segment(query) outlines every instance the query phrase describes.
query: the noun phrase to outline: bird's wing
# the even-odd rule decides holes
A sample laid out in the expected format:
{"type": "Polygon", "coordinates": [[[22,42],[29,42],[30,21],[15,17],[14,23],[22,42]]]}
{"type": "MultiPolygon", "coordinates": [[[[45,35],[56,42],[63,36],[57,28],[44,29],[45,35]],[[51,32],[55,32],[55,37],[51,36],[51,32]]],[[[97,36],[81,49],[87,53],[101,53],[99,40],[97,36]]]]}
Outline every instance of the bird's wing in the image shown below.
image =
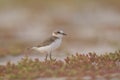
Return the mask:
{"type": "Polygon", "coordinates": [[[55,41],[55,40],[59,38],[53,36],[49,38],[43,42],[38,45],[37,47],[40,47],[48,45],[55,41]]]}

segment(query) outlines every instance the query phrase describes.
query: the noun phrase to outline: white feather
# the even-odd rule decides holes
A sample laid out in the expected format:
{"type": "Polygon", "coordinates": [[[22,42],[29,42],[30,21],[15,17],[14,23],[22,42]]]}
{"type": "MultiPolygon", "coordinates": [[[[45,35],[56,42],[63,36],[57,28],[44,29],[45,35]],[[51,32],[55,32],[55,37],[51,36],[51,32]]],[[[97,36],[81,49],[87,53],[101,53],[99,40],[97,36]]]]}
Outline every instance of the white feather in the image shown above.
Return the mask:
{"type": "Polygon", "coordinates": [[[42,53],[49,53],[53,51],[59,47],[62,41],[62,40],[63,39],[59,38],[54,41],[54,42],[47,46],[41,47],[37,48],[39,47],[34,47],[31,49],[33,49],[42,53]]]}

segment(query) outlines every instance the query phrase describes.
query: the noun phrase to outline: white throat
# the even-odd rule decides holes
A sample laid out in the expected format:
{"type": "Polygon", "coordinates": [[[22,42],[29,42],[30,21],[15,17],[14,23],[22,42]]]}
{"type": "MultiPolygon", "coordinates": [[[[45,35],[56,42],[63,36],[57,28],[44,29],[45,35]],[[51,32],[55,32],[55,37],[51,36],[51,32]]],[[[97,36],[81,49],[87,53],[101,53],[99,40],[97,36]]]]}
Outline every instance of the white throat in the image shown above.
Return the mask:
{"type": "Polygon", "coordinates": [[[54,33],[51,35],[59,38],[63,38],[63,35],[61,34],[56,34],[54,33]]]}

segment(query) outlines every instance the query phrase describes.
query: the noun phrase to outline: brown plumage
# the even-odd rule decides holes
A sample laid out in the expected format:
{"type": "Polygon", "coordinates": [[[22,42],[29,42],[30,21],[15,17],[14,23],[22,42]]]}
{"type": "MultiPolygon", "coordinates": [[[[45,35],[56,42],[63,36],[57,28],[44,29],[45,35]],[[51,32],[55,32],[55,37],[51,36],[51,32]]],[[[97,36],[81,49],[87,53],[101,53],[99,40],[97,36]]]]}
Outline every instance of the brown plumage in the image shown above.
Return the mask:
{"type": "Polygon", "coordinates": [[[59,38],[57,37],[53,36],[49,38],[48,39],[41,43],[37,46],[35,47],[41,47],[49,45],[55,41],[55,40],[59,38]]]}

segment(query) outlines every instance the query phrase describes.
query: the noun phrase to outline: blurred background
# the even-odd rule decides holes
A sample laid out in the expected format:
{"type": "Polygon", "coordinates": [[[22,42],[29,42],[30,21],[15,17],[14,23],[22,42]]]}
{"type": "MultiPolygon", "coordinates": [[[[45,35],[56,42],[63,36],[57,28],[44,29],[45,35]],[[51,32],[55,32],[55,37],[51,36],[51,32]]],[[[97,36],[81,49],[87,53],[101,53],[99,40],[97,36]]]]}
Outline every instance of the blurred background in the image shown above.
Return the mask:
{"type": "Polygon", "coordinates": [[[24,53],[26,53],[26,48],[30,47],[39,43],[50,36],[53,31],[60,29],[64,30],[68,35],[68,36],[64,38],[63,43],[59,49],[55,52],[53,52],[58,54],[56,55],[69,54],[73,54],[77,52],[80,53],[97,52],[95,53],[100,54],[108,52],[113,52],[120,49],[120,1],[118,0],[0,0],[0,55],[3,59],[3,56],[10,55],[20,55],[24,53]]]}

